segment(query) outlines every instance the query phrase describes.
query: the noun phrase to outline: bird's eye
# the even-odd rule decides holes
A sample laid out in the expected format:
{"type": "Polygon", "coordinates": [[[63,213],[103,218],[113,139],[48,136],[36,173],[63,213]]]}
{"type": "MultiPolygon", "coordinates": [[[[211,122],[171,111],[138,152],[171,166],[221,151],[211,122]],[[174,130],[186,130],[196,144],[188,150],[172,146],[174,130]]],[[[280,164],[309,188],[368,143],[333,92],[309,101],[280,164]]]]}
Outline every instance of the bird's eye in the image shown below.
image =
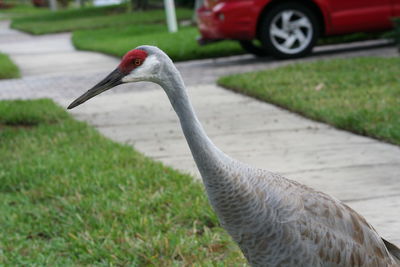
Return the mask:
{"type": "Polygon", "coordinates": [[[141,60],[139,59],[135,59],[134,64],[137,66],[141,65],[141,60]]]}

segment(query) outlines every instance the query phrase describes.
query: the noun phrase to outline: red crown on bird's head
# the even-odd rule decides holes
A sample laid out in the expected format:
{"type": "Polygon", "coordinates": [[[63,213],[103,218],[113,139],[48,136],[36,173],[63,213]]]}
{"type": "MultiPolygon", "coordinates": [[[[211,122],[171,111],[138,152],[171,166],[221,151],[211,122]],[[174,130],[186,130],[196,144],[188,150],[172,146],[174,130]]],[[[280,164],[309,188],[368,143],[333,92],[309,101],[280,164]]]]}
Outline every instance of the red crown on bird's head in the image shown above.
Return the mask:
{"type": "Polygon", "coordinates": [[[126,53],[122,59],[122,60],[118,67],[120,71],[126,74],[130,73],[132,70],[142,65],[147,56],[148,55],[146,51],[139,49],[135,49],[126,53]]]}

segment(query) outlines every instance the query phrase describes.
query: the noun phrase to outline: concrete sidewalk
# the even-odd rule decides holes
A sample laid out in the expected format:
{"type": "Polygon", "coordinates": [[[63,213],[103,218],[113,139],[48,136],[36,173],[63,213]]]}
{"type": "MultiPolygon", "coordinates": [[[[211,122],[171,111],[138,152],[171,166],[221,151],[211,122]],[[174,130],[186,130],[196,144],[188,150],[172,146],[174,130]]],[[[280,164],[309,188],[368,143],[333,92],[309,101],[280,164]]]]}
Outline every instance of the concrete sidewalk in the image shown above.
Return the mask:
{"type": "MultiPolygon", "coordinates": [[[[176,64],[182,73],[199,116],[212,140],[226,153],[242,161],[258,167],[282,173],[286,176],[332,195],[344,201],[360,213],[386,238],[400,246],[400,148],[395,146],[335,129],[327,125],[312,121],[274,106],[215,86],[215,79],[221,75],[274,67],[293,62],[268,59],[257,59],[249,55],[221,59],[186,62],[176,64]]],[[[165,94],[158,86],[146,83],[140,83],[121,86],[95,98],[70,112],[77,118],[89,122],[111,139],[131,145],[148,156],[198,177],[198,173],[175,115],[165,94]]],[[[25,78],[0,82],[0,99],[51,97],[64,106],[85,91],[115,67],[118,61],[114,58],[95,53],[74,51],[67,34],[61,34],[35,37],[7,29],[6,24],[0,31],[0,51],[8,52],[21,68],[25,78]],[[3,36],[8,36],[9,42],[3,41],[3,36]]],[[[368,56],[396,56],[396,48],[365,42],[333,48],[318,48],[318,53],[309,58],[295,61],[312,60],[335,57],[368,56]],[[352,47],[363,48],[353,52],[352,47]]]]}
{"type": "Polygon", "coordinates": [[[71,37],[70,33],[53,34],[38,36],[34,36],[10,29],[8,21],[0,21],[0,51],[9,54],[14,62],[19,66],[22,77],[29,77],[48,76],[78,75],[84,73],[90,73],[94,71],[107,71],[110,65],[117,64],[118,60],[116,58],[97,53],[85,51],[76,51],[70,41],[71,37]]]}

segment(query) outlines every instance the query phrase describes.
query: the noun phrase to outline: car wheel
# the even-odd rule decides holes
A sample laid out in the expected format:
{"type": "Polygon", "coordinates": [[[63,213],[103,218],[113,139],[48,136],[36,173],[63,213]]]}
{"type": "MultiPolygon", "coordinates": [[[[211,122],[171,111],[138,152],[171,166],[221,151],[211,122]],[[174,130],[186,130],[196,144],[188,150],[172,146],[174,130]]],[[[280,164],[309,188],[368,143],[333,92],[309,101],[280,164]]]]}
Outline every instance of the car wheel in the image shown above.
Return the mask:
{"type": "Polygon", "coordinates": [[[260,38],[263,45],[271,55],[280,58],[291,58],[300,57],[310,53],[317,40],[319,30],[317,20],[313,12],[303,5],[296,3],[285,3],[280,5],[276,6],[266,13],[260,25],[260,38]]]}
{"type": "Polygon", "coordinates": [[[242,48],[246,51],[259,57],[264,57],[268,55],[268,51],[260,44],[257,44],[256,41],[252,41],[246,40],[244,41],[239,41],[240,44],[242,48]]]}

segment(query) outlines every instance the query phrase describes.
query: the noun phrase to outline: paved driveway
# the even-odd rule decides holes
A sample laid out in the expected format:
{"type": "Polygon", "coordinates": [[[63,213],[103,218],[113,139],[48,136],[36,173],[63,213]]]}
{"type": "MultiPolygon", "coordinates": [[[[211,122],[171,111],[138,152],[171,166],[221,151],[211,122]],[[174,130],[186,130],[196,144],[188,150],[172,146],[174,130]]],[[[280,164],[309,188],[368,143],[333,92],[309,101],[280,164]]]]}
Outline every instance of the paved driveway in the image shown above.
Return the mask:
{"type": "MultiPolygon", "coordinates": [[[[177,64],[186,82],[199,116],[211,138],[227,154],[258,167],[282,173],[291,178],[328,193],[344,201],[365,216],[384,237],[400,245],[400,148],[395,146],[335,129],[325,124],[317,123],[271,105],[225,90],[214,85],[216,79],[221,75],[275,67],[293,62],[268,59],[257,59],[250,55],[245,55],[219,59],[186,62],[177,64]]],[[[180,129],[177,119],[163,91],[157,86],[146,82],[121,86],[94,99],[70,112],[77,118],[89,122],[105,135],[116,141],[129,144],[150,157],[198,177],[198,173],[180,129]]],[[[115,67],[118,62],[115,58],[96,53],[75,51],[70,42],[70,34],[59,34],[36,37],[9,30],[6,23],[0,21],[0,51],[8,52],[22,69],[23,79],[0,81],[0,99],[51,97],[64,106],[94,84],[115,67]]],[[[382,41],[376,41],[341,46],[317,48],[317,53],[306,59],[296,60],[300,62],[325,58],[364,56],[396,56],[396,49],[382,41]]]]}

